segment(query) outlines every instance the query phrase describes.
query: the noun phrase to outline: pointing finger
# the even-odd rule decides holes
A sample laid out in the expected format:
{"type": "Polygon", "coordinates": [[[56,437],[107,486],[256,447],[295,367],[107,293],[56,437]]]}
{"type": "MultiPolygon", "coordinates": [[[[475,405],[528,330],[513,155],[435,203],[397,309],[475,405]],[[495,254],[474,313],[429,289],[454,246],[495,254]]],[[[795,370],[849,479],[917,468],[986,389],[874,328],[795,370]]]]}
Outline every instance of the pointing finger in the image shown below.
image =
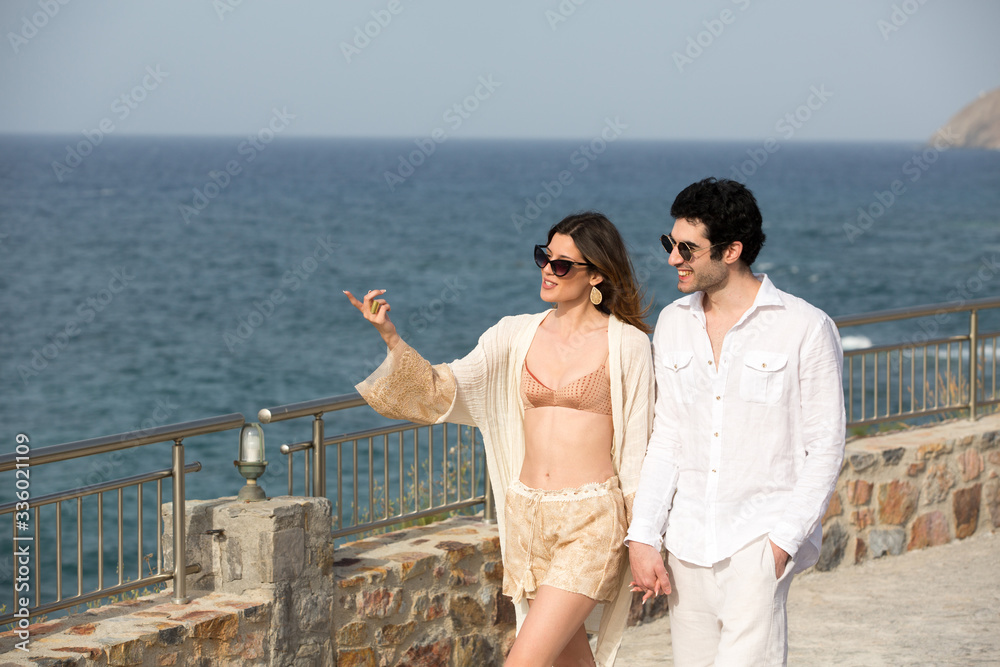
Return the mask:
{"type": "Polygon", "coordinates": [[[362,303],[355,298],[352,293],[344,289],[343,292],[347,297],[349,301],[352,305],[360,310],[363,308],[362,303]]]}

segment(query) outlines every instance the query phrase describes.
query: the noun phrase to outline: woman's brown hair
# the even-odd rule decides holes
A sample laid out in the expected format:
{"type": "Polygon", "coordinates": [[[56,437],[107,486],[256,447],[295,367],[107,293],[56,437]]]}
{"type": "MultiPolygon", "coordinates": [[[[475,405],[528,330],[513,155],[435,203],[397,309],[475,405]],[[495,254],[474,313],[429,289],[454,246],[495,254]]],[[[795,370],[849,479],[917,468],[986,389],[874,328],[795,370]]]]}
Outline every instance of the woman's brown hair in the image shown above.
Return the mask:
{"type": "Polygon", "coordinates": [[[601,303],[594,307],[606,314],[612,314],[620,320],[637,328],[647,334],[653,331],[644,321],[650,307],[642,305],[643,295],[635,280],[633,267],[623,239],[614,224],[604,215],[594,210],[568,216],[551,228],[548,233],[548,243],[556,233],[566,235],[572,239],[583,257],[604,280],[596,286],[603,296],[601,303]]]}

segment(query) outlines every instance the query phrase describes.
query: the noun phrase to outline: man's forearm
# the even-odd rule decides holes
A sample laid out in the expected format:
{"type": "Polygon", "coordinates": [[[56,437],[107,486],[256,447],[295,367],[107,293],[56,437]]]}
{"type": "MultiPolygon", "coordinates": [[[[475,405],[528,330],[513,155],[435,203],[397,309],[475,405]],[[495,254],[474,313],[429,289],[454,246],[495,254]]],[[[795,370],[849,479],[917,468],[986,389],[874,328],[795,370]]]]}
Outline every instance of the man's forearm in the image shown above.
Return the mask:
{"type": "Polygon", "coordinates": [[[679,473],[676,464],[666,461],[649,461],[649,455],[644,464],[633,506],[633,516],[626,537],[626,544],[632,539],[660,550],[679,473]]]}

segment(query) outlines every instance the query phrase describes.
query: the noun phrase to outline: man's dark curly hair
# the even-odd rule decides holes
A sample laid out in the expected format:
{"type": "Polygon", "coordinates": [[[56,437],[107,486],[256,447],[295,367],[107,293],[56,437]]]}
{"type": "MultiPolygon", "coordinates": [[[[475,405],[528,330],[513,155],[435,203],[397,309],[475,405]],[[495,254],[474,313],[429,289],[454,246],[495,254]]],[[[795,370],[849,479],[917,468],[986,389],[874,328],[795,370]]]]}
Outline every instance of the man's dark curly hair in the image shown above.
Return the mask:
{"type": "Polygon", "coordinates": [[[727,244],[740,240],[743,247],[740,259],[749,267],[753,264],[766,239],[762,227],[762,216],[754,196],[750,190],[735,180],[708,178],[689,186],[679,193],[671,206],[670,213],[673,218],[683,218],[703,224],[706,228],[706,235],[712,246],[711,257],[714,261],[720,259],[727,244]]]}

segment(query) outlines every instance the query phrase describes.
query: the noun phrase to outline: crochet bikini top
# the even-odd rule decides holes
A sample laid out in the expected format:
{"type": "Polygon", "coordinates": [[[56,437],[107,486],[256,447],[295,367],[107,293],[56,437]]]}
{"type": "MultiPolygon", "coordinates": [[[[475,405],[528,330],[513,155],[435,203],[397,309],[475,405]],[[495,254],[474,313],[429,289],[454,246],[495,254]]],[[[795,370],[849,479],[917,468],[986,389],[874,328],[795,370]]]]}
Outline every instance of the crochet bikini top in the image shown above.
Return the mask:
{"type": "Polygon", "coordinates": [[[525,363],[522,370],[520,386],[520,397],[525,410],[542,407],[556,406],[608,415],[612,414],[610,378],[606,372],[606,362],[596,370],[556,390],[551,389],[542,384],[530,371],[525,363]]]}

